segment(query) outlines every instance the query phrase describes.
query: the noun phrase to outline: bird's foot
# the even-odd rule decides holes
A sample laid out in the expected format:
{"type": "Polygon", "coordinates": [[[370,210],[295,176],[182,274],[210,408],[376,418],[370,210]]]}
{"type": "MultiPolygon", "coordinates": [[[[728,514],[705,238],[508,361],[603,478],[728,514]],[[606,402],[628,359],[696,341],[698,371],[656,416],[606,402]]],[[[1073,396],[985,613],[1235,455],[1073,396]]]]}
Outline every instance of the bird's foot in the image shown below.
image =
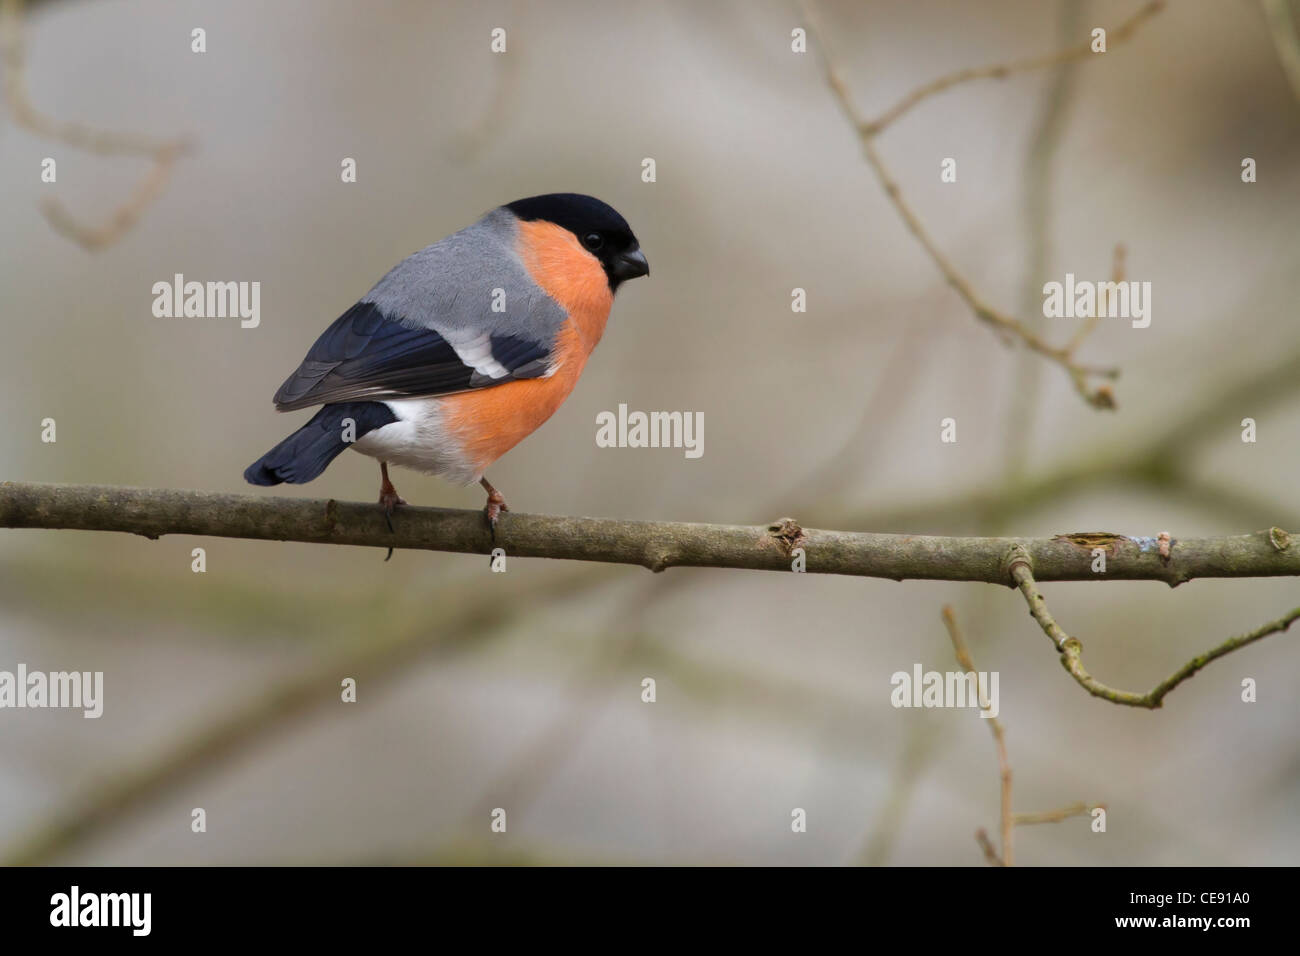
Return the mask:
{"type": "MultiPolygon", "coordinates": [[[[383,509],[386,523],[390,533],[396,533],[392,520],[392,513],[400,506],[404,506],[408,504],[397,492],[395,488],[388,479],[385,466],[383,473],[380,496],[378,502],[383,509]]],[[[393,549],[390,545],[384,561],[388,561],[392,557],[393,549]]]]}
{"type": "Polygon", "coordinates": [[[390,485],[382,490],[378,502],[383,509],[386,522],[390,531],[396,533],[391,518],[396,508],[408,505],[406,501],[397,494],[395,489],[390,485]]]}
{"type": "Polygon", "coordinates": [[[390,486],[382,490],[378,502],[384,509],[386,516],[390,517],[396,508],[401,506],[405,506],[409,503],[397,494],[395,489],[390,486]]]}
{"type": "Polygon", "coordinates": [[[493,541],[495,541],[495,532],[501,513],[510,511],[501,493],[493,489],[489,494],[484,510],[493,541]]]}

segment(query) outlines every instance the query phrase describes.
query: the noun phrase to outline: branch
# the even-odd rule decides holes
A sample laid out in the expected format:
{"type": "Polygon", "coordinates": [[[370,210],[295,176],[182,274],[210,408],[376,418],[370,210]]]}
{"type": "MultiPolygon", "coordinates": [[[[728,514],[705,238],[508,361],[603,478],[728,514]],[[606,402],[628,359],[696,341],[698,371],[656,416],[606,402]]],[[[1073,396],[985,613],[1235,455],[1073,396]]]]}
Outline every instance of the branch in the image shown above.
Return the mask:
{"type": "Polygon", "coordinates": [[[487,630],[505,625],[520,613],[519,609],[557,594],[564,598],[584,586],[584,575],[570,575],[557,580],[549,575],[523,585],[522,601],[505,603],[488,592],[464,600],[463,590],[452,584],[430,596],[448,610],[435,626],[375,630],[362,642],[350,642],[341,653],[327,657],[259,695],[224,705],[222,713],[192,736],[187,736],[106,776],[97,777],[84,794],[53,810],[50,818],[0,853],[0,866],[42,865],[157,798],[160,791],[185,785],[259,739],[316,708],[338,704],[340,678],[352,677],[369,692],[383,679],[404,673],[419,655],[435,651],[449,654],[463,647],[487,630]]]}
{"type": "MultiPolygon", "coordinates": [[[[1076,638],[1070,637],[1057,623],[1048,609],[1042,595],[1038,592],[1030,558],[1024,549],[1015,547],[1009,556],[1010,573],[1024,596],[1031,614],[1057,648],[1062,665],[1091,694],[1117,704],[1152,709],[1160,709],[1165,696],[1214,660],[1274,633],[1287,630],[1291,623],[1300,618],[1300,606],[1279,618],[1243,635],[1230,638],[1214,648],[1192,659],[1146,694],[1118,690],[1101,683],[1091,676],[1082,664],[1082,643],[1076,638]]],[[[1277,539],[1284,549],[1289,549],[1289,536],[1277,539]]]]}
{"type": "MultiPolygon", "coordinates": [[[[862,124],[864,134],[875,135],[925,99],[959,84],[979,79],[1001,79],[1017,73],[1029,72],[1074,61],[1088,59],[1094,56],[1090,40],[1050,54],[981,67],[963,69],[942,77],[914,90],[874,121],[862,124]]],[[[1109,46],[1113,46],[1129,39],[1144,22],[1162,10],[1165,5],[1164,0],[1153,0],[1141,8],[1135,15],[1107,34],[1109,46]]]]}
{"type": "MultiPolygon", "coordinates": [[[[1013,773],[1007,753],[1004,727],[998,717],[990,717],[988,723],[996,744],[1001,785],[1000,794],[1000,814],[1002,853],[992,852],[992,846],[982,828],[977,833],[977,840],[984,847],[986,856],[997,865],[1011,867],[1014,861],[1013,844],[1013,832],[1012,791],[1013,773]]],[[[978,673],[967,645],[960,631],[951,605],[945,605],[942,611],[943,620],[954,647],[955,656],[965,672],[978,673]]],[[[984,707],[986,702],[979,699],[980,706],[984,707]]]]}
{"type": "Polygon", "coordinates": [[[1288,4],[1288,0],[1262,0],[1267,22],[1277,50],[1278,58],[1290,87],[1296,98],[1300,101],[1300,35],[1288,4]]]}
{"type": "Polygon", "coordinates": [[[1007,866],[1006,862],[999,856],[996,849],[990,840],[986,831],[982,828],[977,830],[975,837],[986,858],[991,865],[1000,867],[1007,866]]]}
{"type": "MultiPolygon", "coordinates": [[[[992,865],[1009,867],[1014,865],[1013,834],[1015,826],[1061,821],[1072,816],[1088,814],[1093,809],[1105,805],[1079,802],[1057,810],[1025,813],[1012,813],[1012,784],[1013,774],[1006,748],[1004,726],[996,716],[987,719],[997,747],[1001,790],[1000,813],[1002,852],[997,852],[984,828],[977,829],[975,837],[986,858],[992,865]]],[[[944,623],[954,647],[955,654],[961,667],[967,672],[978,673],[967,645],[957,624],[955,613],[950,605],[945,605],[942,611],[944,623]]],[[[982,699],[977,702],[983,708],[986,702],[982,699]]]]}
{"type": "Polygon", "coordinates": [[[1029,558],[1038,581],[1155,580],[1174,586],[1194,578],[1300,576],[1300,550],[1281,529],[1228,537],[1169,539],[1170,557],[1161,556],[1152,539],[1100,533],[1033,538],[925,536],[804,529],[788,517],[764,527],[538,515],[512,512],[503,517],[493,541],[480,511],[409,507],[397,512],[391,532],[378,505],[327,500],[209,493],[185,490],[5,482],[0,483],[0,527],[119,531],[155,538],[167,533],[484,554],[499,546],[511,557],[540,557],[644,566],[655,571],[682,566],[791,571],[795,549],[804,550],[807,572],[881,578],[963,581],[1013,585],[1007,554],[1012,547],[1029,558]],[[1091,571],[1094,548],[1107,550],[1107,570],[1103,575],[1091,571]]]}
{"type": "Polygon", "coordinates": [[[137,155],[151,158],[152,167],[127,200],[115,209],[103,224],[94,226],[81,223],[54,197],[45,197],[39,205],[53,229],[90,250],[102,248],[116,241],[134,226],[145,210],[164,190],[176,162],[192,148],[186,139],[164,141],[123,133],[93,129],[76,122],[60,122],[40,112],[31,102],[27,91],[25,66],[26,54],[23,36],[24,0],[0,0],[0,57],[3,61],[3,93],[15,123],[40,137],[100,155],[137,155]]]}
{"type": "MultiPolygon", "coordinates": [[[[858,110],[825,40],[825,33],[810,1],[799,0],[811,33],[818,39],[826,72],[826,80],[846,118],[858,135],[864,155],[897,212],[947,281],[977,318],[994,328],[1006,340],[1019,340],[1023,345],[1066,370],[1077,392],[1096,409],[1113,409],[1116,401],[1109,385],[1089,386],[1090,378],[1118,378],[1118,369],[1086,366],[1076,361],[1074,354],[1082,339],[1061,347],[1053,346],[1014,317],[987,303],[942,251],[903,197],[899,186],[875,147],[875,139],[885,128],[925,98],[966,81],[999,77],[1093,56],[1089,42],[1053,54],[1001,64],[958,71],[916,89],[876,120],[869,120],[858,110]]],[[[1126,41],[1140,26],[1164,7],[1164,0],[1152,0],[1129,20],[1109,33],[1110,46],[1126,41]]]]}
{"type": "Polygon", "coordinates": [[[1036,825],[1061,822],[1072,817],[1089,815],[1096,809],[1107,809],[1107,804],[1090,804],[1083,802],[1077,802],[1056,810],[1018,813],[1013,815],[1013,822],[1015,826],[1036,825]]]}

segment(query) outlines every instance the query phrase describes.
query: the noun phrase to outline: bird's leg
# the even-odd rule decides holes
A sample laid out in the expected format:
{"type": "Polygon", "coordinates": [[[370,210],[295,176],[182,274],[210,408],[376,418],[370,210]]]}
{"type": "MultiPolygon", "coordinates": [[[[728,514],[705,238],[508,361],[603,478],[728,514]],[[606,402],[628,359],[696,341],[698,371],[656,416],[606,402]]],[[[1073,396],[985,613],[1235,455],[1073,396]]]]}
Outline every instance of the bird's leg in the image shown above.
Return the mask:
{"type": "Polygon", "coordinates": [[[391,516],[396,507],[406,505],[406,501],[399,496],[388,475],[387,463],[380,461],[381,473],[381,489],[378,503],[384,508],[385,516],[390,532],[394,531],[391,516]]]}
{"type": "Polygon", "coordinates": [[[492,486],[484,476],[479,481],[488,494],[485,512],[494,541],[495,539],[495,530],[500,514],[509,510],[504,498],[500,492],[492,486]]]}

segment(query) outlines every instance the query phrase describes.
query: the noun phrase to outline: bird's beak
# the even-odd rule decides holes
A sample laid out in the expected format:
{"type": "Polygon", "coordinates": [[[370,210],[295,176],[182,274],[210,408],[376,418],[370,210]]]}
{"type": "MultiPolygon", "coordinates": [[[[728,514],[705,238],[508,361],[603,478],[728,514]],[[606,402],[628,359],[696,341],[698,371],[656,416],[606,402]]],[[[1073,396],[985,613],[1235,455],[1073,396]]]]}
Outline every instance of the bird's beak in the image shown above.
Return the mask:
{"type": "Polygon", "coordinates": [[[641,250],[637,249],[619,255],[613,263],[613,273],[620,281],[648,275],[650,270],[646,257],[641,250]]]}

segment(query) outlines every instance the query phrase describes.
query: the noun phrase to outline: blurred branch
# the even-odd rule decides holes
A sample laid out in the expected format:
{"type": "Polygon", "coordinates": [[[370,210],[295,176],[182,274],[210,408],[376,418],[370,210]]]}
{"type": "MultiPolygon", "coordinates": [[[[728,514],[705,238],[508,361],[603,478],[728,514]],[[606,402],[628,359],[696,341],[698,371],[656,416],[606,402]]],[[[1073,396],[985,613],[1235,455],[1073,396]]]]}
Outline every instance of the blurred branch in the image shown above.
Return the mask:
{"type": "MultiPolygon", "coordinates": [[[[847,524],[895,527],[960,521],[974,514],[984,514],[991,522],[1030,512],[1050,502],[1109,483],[1118,484],[1130,492],[1135,485],[1160,490],[1166,497],[1176,495],[1219,516],[1229,515],[1252,524],[1300,525],[1300,510],[1279,505],[1253,493],[1214,484],[1194,476],[1187,465],[1190,454],[1201,445],[1229,433],[1236,435],[1242,416],[1255,416],[1300,390],[1300,353],[1293,354],[1271,367],[1251,369],[1248,374],[1210,394],[1171,424],[1152,423],[1144,432],[1150,437],[1138,446],[1117,450],[1110,440],[1084,450],[1074,458],[1035,475],[1000,481],[964,494],[852,514],[847,524]]],[[[809,504],[817,520],[832,517],[818,510],[816,501],[809,504]]]]}
{"type": "MultiPolygon", "coordinates": [[[[997,750],[1001,785],[1000,792],[1001,843],[1002,849],[1000,854],[990,853],[991,847],[984,839],[986,856],[996,860],[998,865],[1013,866],[1012,770],[1008,758],[1005,739],[1005,730],[1000,720],[994,716],[987,718],[989,727],[994,737],[997,750]]],[[[943,621],[954,647],[955,656],[964,671],[978,674],[967,645],[959,629],[952,606],[945,606],[942,611],[943,621]]],[[[985,701],[979,700],[980,707],[985,706],[985,701]]]]}
{"type": "Polygon", "coordinates": [[[802,550],[807,572],[884,578],[965,581],[1012,585],[1006,557],[1011,547],[1028,556],[1038,580],[1158,580],[1174,586],[1194,578],[1300,576],[1300,550],[1281,529],[1234,536],[1171,539],[1157,551],[1153,540],[1099,532],[1032,538],[925,536],[804,529],[787,517],[765,527],[625,520],[509,513],[491,537],[481,511],[407,507],[389,530],[383,510],[374,504],[207,493],[185,490],[5,482],[0,484],[0,527],[119,531],[155,538],[167,533],[485,554],[497,546],[513,557],[540,557],[642,566],[657,571],[679,566],[791,571],[796,550],[802,550]],[[1092,571],[1093,551],[1099,547],[1108,553],[1105,574],[1092,571]]]}
{"type": "Polygon", "coordinates": [[[626,632],[627,622],[639,619],[652,591],[647,587],[630,600],[617,602],[615,613],[601,630],[605,635],[625,630],[621,638],[599,641],[597,653],[559,695],[566,705],[558,716],[547,721],[547,726],[538,732],[502,772],[496,775],[470,803],[464,829],[475,833],[474,823],[485,818],[493,806],[508,805],[517,819],[529,807],[584,739],[585,733],[597,721],[589,719],[605,703],[619,693],[634,693],[639,683],[621,684],[617,674],[646,638],[638,631],[626,632]]]}
{"type": "MultiPolygon", "coordinates": [[[[799,0],[811,32],[817,36],[826,70],[826,79],[842,110],[859,136],[864,155],[899,214],[948,282],[979,320],[993,327],[1006,340],[1018,339],[1024,346],[1065,369],[1080,396],[1097,409],[1115,408],[1114,394],[1108,385],[1090,387],[1091,378],[1117,378],[1118,369],[1091,367],[1077,362],[1074,357],[1079,341],[1060,347],[1049,344],[1020,321],[986,302],[940,249],[911,206],[903,198],[900,187],[875,147],[875,138],[885,128],[925,98],[966,81],[985,78],[997,78],[1092,55],[1089,42],[1051,55],[955,72],[918,88],[875,120],[868,120],[857,108],[828,47],[820,21],[809,0],[799,0]]],[[[1155,0],[1142,8],[1133,18],[1107,34],[1112,45],[1126,40],[1148,19],[1164,7],[1163,0],[1155,0]]]]}
{"type": "MultiPolygon", "coordinates": [[[[453,593],[463,602],[466,591],[459,585],[448,587],[439,623],[435,628],[374,629],[361,641],[351,642],[343,652],[298,672],[261,695],[227,709],[220,718],[135,766],[94,783],[81,800],[74,801],[0,856],[0,865],[46,864],[52,857],[154,799],[160,792],[186,784],[218,763],[314,709],[340,704],[340,681],[345,677],[355,678],[362,693],[371,694],[382,677],[406,673],[413,658],[434,648],[446,652],[477,641],[486,631],[500,627],[542,598],[555,600],[588,586],[590,575],[572,574],[563,577],[543,576],[527,582],[513,596],[519,600],[506,602],[490,589],[465,603],[450,600],[453,593]]],[[[437,592],[426,599],[438,600],[437,592]]]]}
{"type": "MultiPolygon", "coordinates": [[[[875,120],[858,124],[866,136],[874,136],[925,99],[962,83],[983,79],[1001,79],[1015,74],[1034,71],[1055,65],[1090,58],[1093,54],[1090,40],[1050,54],[981,67],[963,69],[937,79],[914,90],[875,120]]],[[[1164,8],[1165,0],[1154,0],[1145,5],[1131,18],[1116,28],[1107,32],[1108,47],[1126,41],[1148,20],[1164,8]]]]}
{"type": "MultiPolygon", "coordinates": [[[[1012,813],[1012,772],[1006,748],[1004,727],[997,717],[987,718],[997,747],[1001,785],[1000,816],[1002,849],[999,854],[983,828],[977,830],[975,837],[987,860],[995,866],[1012,866],[1014,862],[1013,847],[1014,826],[1048,822],[1059,822],[1071,816],[1088,814],[1093,808],[1104,805],[1079,802],[1057,810],[1034,813],[1012,813]]],[[[966,643],[957,624],[955,614],[951,606],[944,606],[942,616],[960,666],[967,672],[978,673],[966,643]]],[[[985,702],[980,699],[979,703],[982,708],[985,702]]]]}
{"type": "MultiPolygon", "coordinates": [[[[1093,331],[1100,320],[1101,310],[1099,309],[1087,317],[1066,346],[1067,351],[1073,353],[1086,339],[1093,331]]],[[[1127,250],[1123,243],[1117,243],[1114,249],[1112,259],[1112,268],[1110,281],[1118,286],[1126,281],[1126,264],[1127,250]]]]}
{"type": "Polygon", "coordinates": [[[906,725],[902,752],[892,773],[890,786],[882,807],[871,830],[864,840],[857,860],[861,866],[885,866],[889,864],[907,813],[914,798],[916,789],[924,773],[939,754],[942,742],[936,722],[928,720],[910,720],[906,725]]]}
{"type": "Polygon", "coordinates": [[[183,144],[172,144],[161,148],[155,155],[153,165],[126,201],[116,208],[102,224],[90,225],[80,222],[54,197],[44,197],[39,207],[54,230],[89,250],[96,250],[110,245],[118,240],[137,223],[146,209],[164,191],[177,158],[189,148],[183,144]]]}
{"type": "MultiPolygon", "coordinates": [[[[1280,618],[1244,635],[1230,638],[1209,651],[1192,659],[1145,695],[1114,689],[1095,680],[1082,665],[1082,643],[1076,638],[1070,637],[1054,619],[1037,589],[1030,556],[1023,549],[1015,548],[1007,559],[1011,575],[1025,598],[1031,615],[1058,649],[1062,666],[1091,694],[1116,704],[1153,709],[1160,709],[1165,696],[1214,660],[1274,633],[1287,630],[1290,624],[1300,618],[1300,606],[1280,618]]],[[[1280,538],[1283,549],[1289,548],[1289,540],[1280,538]]]]}
{"type": "Polygon", "coordinates": [[[1078,802],[1055,810],[1047,811],[1017,813],[1013,815],[1013,824],[1019,826],[1058,823],[1075,816],[1090,815],[1094,809],[1106,809],[1106,804],[1090,804],[1082,802],[1078,802]]]}
{"type": "Polygon", "coordinates": [[[1008,864],[1000,857],[996,848],[992,843],[985,829],[981,828],[976,831],[975,837],[985,856],[989,863],[994,866],[1007,866],[1008,864]]]}
{"type": "Polygon", "coordinates": [[[1300,102],[1300,34],[1288,0],[1261,0],[1268,25],[1277,50],[1277,54],[1287,80],[1296,99],[1300,102]]]}
{"type": "Polygon", "coordinates": [[[39,205],[53,229],[89,249],[98,249],[115,242],[137,222],[148,205],[162,193],[177,159],[190,149],[187,140],[159,141],[131,134],[91,129],[79,123],[58,121],[38,111],[29,98],[26,82],[26,54],[22,32],[25,0],[0,0],[0,56],[4,60],[3,81],[5,99],[16,124],[41,137],[99,155],[137,155],[151,158],[154,164],[129,199],[116,209],[102,225],[92,226],[78,222],[56,198],[46,197],[39,205]]]}
{"type": "MultiPolygon", "coordinates": [[[[477,120],[470,128],[461,132],[453,139],[450,151],[456,162],[467,163],[475,161],[495,137],[509,127],[506,114],[511,97],[516,93],[519,85],[521,54],[517,48],[498,54],[489,54],[488,61],[493,63],[490,98],[486,107],[478,111],[477,120]]],[[[521,34],[525,11],[520,0],[511,0],[499,22],[509,25],[509,29],[521,34]]]]}
{"type": "MultiPolygon", "coordinates": [[[[1053,179],[1057,166],[1056,161],[1077,100],[1079,60],[1068,60],[1050,67],[1047,91],[1041,97],[1025,156],[1023,177],[1024,269],[1019,311],[1028,330],[1039,334],[1047,324],[1042,307],[1043,283],[1054,263],[1053,222],[1055,218],[1053,179]]],[[[1034,443],[1037,423],[1042,410],[1041,392],[1044,364],[1035,354],[1023,350],[1015,361],[1010,387],[1017,400],[1007,405],[1003,470],[1005,477],[1012,480],[1023,473],[1034,443]]],[[[1083,25],[1091,19],[1090,0],[1077,0],[1062,4],[1057,15],[1056,33],[1060,44],[1065,47],[1081,35],[1083,25]]],[[[1078,334],[1079,341],[1091,334],[1091,325],[1081,325],[1078,334]]],[[[1000,526],[986,528],[989,533],[1002,533],[1000,526]]]]}

